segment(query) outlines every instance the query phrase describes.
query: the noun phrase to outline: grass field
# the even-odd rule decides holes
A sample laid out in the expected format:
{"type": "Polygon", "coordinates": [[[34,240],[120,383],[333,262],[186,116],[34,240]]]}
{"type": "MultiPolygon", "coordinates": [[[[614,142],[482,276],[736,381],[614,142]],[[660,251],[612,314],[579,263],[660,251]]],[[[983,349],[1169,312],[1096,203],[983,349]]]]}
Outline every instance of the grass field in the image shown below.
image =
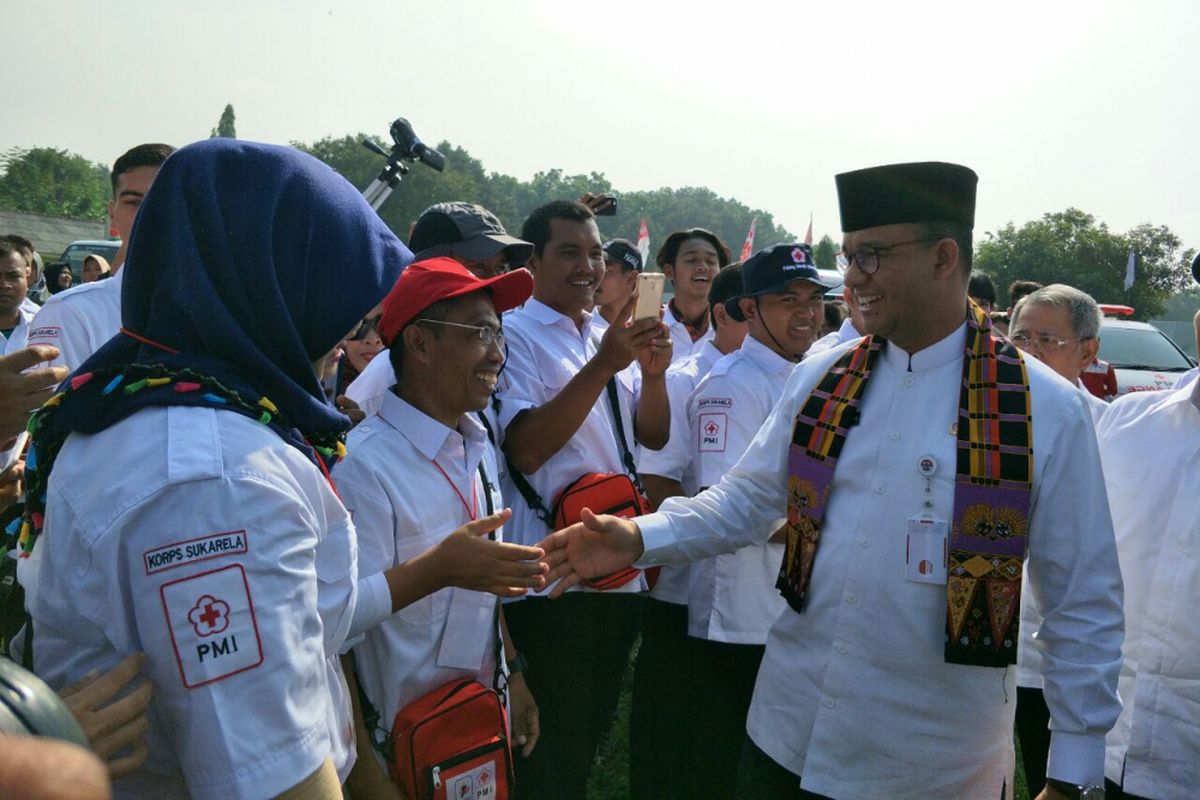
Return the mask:
{"type": "MultiPolygon", "coordinates": [[[[611,735],[599,755],[588,786],[587,800],[625,800],[628,796],[628,730],[631,702],[632,666],[626,672],[616,720],[611,735]]],[[[1031,800],[1026,788],[1018,745],[1017,755],[1016,800],[1031,800]]],[[[635,658],[637,650],[636,645],[633,652],[635,658]]]]}

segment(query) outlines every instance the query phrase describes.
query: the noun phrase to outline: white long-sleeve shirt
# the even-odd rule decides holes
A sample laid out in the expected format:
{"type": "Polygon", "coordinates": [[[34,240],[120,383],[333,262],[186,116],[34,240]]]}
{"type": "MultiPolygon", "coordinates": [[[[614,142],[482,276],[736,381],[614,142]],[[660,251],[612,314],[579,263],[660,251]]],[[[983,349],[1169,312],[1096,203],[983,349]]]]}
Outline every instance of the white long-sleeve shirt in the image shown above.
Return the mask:
{"type": "MultiPolygon", "coordinates": [[[[958,406],[966,325],[941,341],[910,356],[895,345],[886,346],[870,379],[861,408],[861,423],[850,431],[836,469],[804,614],[785,609],[770,631],[748,720],[748,735],[775,761],[803,778],[801,787],[824,795],[855,798],[996,797],[1012,785],[1014,670],[945,664],[946,586],[905,580],[905,520],[922,511],[925,482],[916,465],[928,453],[940,464],[932,480],[933,514],[952,520],[958,406]]],[[[1027,358],[1033,414],[1034,483],[1032,488],[1028,591],[1037,592],[1046,618],[1039,636],[1053,732],[1047,775],[1076,784],[1103,778],[1104,736],[1121,710],[1115,690],[1122,634],[1121,582],[1095,439],[1077,391],[1035,360],[1027,358]]],[[[795,415],[813,387],[847,345],[802,362],[794,371],[780,401],[741,460],[718,485],[690,500],[669,499],[657,513],[638,519],[646,549],[639,566],[700,558],[759,541],[782,522],[786,512],[787,459],[795,415]]]]}
{"type": "Polygon", "coordinates": [[[1130,794],[1167,800],[1192,800],[1200,790],[1200,615],[1200,440],[1200,382],[1182,389],[1129,394],[1113,402],[1099,426],[1100,447],[1125,585],[1127,632],[1119,688],[1125,709],[1107,739],[1106,775],[1130,794]]]}

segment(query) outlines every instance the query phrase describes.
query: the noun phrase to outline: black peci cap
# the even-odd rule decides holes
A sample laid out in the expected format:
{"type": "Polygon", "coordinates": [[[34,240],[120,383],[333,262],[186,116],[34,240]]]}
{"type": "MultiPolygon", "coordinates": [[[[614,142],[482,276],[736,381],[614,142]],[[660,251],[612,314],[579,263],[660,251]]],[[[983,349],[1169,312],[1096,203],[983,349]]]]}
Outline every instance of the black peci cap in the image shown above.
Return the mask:
{"type": "Polygon", "coordinates": [[[884,225],[923,222],[953,222],[973,228],[978,175],[965,166],[941,162],[920,162],[880,166],[839,174],[835,179],[837,187],[843,232],[851,232],[884,225]]]}

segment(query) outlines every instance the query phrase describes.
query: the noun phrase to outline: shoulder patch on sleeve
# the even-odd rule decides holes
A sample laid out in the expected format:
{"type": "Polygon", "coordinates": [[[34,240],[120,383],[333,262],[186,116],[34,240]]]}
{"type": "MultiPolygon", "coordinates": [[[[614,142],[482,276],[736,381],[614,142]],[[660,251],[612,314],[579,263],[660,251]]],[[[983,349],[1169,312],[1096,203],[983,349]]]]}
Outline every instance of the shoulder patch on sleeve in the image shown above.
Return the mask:
{"type": "Polygon", "coordinates": [[[163,584],[159,589],[167,625],[183,685],[189,689],[201,687],[262,665],[264,659],[261,640],[245,571],[239,563],[230,566],[163,584]]]}
{"type": "Polygon", "coordinates": [[[248,538],[244,529],[230,532],[218,533],[156,547],[143,553],[143,561],[146,574],[149,575],[169,569],[222,556],[248,553],[248,538]]]}
{"type": "Polygon", "coordinates": [[[28,335],[28,340],[41,339],[58,339],[61,335],[61,328],[57,326],[42,325],[30,329],[28,335]]]}
{"type": "Polygon", "coordinates": [[[700,413],[699,418],[698,444],[700,452],[724,452],[726,448],[726,438],[728,422],[726,414],[720,412],[700,413]]]}

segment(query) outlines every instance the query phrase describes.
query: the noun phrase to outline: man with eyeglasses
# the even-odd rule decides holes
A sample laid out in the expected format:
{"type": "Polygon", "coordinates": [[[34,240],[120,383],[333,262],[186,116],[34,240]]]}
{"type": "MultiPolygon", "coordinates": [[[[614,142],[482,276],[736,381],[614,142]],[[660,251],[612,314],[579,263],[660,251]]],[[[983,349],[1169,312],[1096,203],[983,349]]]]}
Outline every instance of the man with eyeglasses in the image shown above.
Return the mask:
{"type": "MultiPolygon", "coordinates": [[[[1014,307],[1009,327],[1009,339],[1022,350],[1036,357],[1077,388],[1092,418],[1094,425],[1098,425],[1109,405],[1086,389],[1080,381],[1081,372],[1096,358],[1100,342],[1101,311],[1091,296],[1073,287],[1061,284],[1052,284],[1036,290],[1020,299],[1014,307]]],[[[1041,627],[1042,616],[1033,592],[1022,592],[1021,637],[1018,649],[1016,726],[1027,785],[1033,792],[1044,783],[1050,738],[1048,726],[1050,716],[1043,693],[1042,659],[1033,634],[1041,627]]]]}
{"type": "MultiPolygon", "coordinates": [[[[533,253],[533,245],[510,235],[496,216],[481,205],[458,201],[435,204],[424,211],[415,224],[410,236],[409,247],[417,260],[438,257],[448,257],[460,263],[479,279],[490,279],[523,265],[533,253]]],[[[388,390],[396,381],[386,354],[383,350],[345,390],[345,396],[366,416],[376,412],[388,390]]],[[[490,404],[482,413],[494,442],[499,446],[494,410],[490,404]]]]}
{"type": "MultiPolygon", "coordinates": [[[[516,597],[539,584],[535,550],[504,543],[503,523],[511,516],[500,494],[497,454],[476,414],[488,404],[505,358],[499,314],[524,302],[532,289],[530,274],[522,269],[481,280],[455,261],[444,257],[416,261],[406,269],[383,303],[379,326],[397,381],[382,399],[379,410],[353,429],[347,443],[348,456],[334,468],[334,476],[342,499],[353,516],[358,535],[361,604],[384,605],[385,597],[375,597],[379,573],[408,569],[406,602],[392,602],[396,611],[352,643],[359,686],[375,714],[360,708],[357,764],[348,784],[355,796],[389,796],[385,768],[390,754],[373,745],[392,729],[395,716],[413,701],[453,680],[467,678],[491,687],[501,680],[496,640],[500,624],[508,659],[517,655],[496,597],[516,597]],[[375,715],[382,732],[364,727],[375,715]]],[[[538,741],[538,709],[519,670],[509,680],[513,742],[527,757],[538,741]]]]}
{"type": "Polygon", "coordinates": [[[656,513],[629,520],[595,515],[543,541],[557,593],[580,580],[633,562],[640,566],[691,561],[761,541],[783,521],[787,549],[777,583],[788,604],[769,632],[750,710],[739,774],[739,796],[783,798],[1012,797],[1014,676],[1021,592],[1034,590],[1047,614],[1038,636],[1053,733],[1043,799],[1103,797],[1104,736],[1121,710],[1115,690],[1122,634],[1121,581],[1095,438],[1078,391],[990,330],[990,319],[967,298],[977,175],[965,166],[935,162],[876,167],[837,175],[849,287],[858,303],[867,337],[806,359],[792,373],[783,395],[739,463],[714,486],[694,498],[666,500],[656,513]],[[1021,586],[1021,567],[1028,554],[1030,586],[1021,586]]]}

